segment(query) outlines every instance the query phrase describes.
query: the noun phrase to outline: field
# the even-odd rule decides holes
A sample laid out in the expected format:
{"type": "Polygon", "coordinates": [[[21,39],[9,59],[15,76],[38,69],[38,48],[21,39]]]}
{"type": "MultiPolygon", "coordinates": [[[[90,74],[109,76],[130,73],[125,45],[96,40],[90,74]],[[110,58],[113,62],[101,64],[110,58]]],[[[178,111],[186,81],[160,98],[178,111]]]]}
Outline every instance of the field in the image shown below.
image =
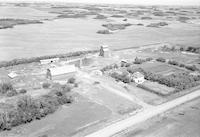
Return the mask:
{"type": "Polygon", "coordinates": [[[147,90],[147,91],[152,92],[159,95],[164,96],[170,95],[170,94],[174,92],[175,89],[173,88],[168,87],[164,85],[159,84],[155,82],[145,81],[146,82],[142,83],[140,87],[147,90]]]}
{"type": "Polygon", "coordinates": [[[134,96],[136,96],[141,100],[148,104],[154,105],[158,105],[163,103],[167,101],[167,98],[165,98],[161,96],[159,96],[159,95],[152,92],[150,92],[147,90],[145,90],[136,86],[134,85],[136,84],[129,84],[131,85],[127,87],[127,89],[128,93],[129,93],[134,96]]]}
{"type": "MultiPolygon", "coordinates": [[[[13,4],[8,4],[5,6],[1,6],[0,13],[0,18],[39,20],[43,22],[43,24],[33,24],[16,26],[10,29],[2,29],[0,32],[0,40],[1,38],[0,47],[0,60],[10,60],[16,58],[20,58],[47,55],[58,53],[65,53],[71,51],[94,49],[98,49],[102,44],[106,44],[113,49],[142,46],[148,44],[162,42],[168,42],[176,44],[199,46],[199,25],[192,23],[185,23],[177,21],[175,16],[168,13],[173,19],[173,20],[165,18],[168,16],[155,16],[153,15],[151,20],[141,20],[141,17],[151,15],[155,12],[153,8],[147,7],[147,11],[145,12],[139,7],[124,7],[118,8],[107,4],[105,8],[100,5],[93,6],[83,5],[57,5],[51,6],[51,4],[46,4],[42,5],[38,4],[17,5],[13,4]],[[109,35],[102,35],[95,33],[99,30],[106,29],[101,25],[109,23],[116,24],[122,24],[129,23],[134,25],[128,27],[124,30],[121,30],[109,35]],[[162,19],[170,25],[159,28],[146,27],[147,24],[161,22],[162,19]],[[58,18],[59,15],[70,15],[71,11],[73,13],[78,13],[87,17],[58,18]],[[97,12],[109,18],[103,20],[95,19],[96,15],[92,15],[97,12]],[[125,18],[111,17],[113,15],[118,15],[122,14],[125,18]],[[144,24],[144,26],[137,26],[138,22],[144,24]],[[123,21],[126,17],[127,21],[123,21]],[[40,47],[40,51],[39,49],[35,47],[40,47]]],[[[192,16],[196,18],[198,14],[190,15],[190,11],[194,9],[186,9],[187,11],[185,16],[192,16]]],[[[166,7],[160,7],[160,10],[170,11],[172,10],[166,7]]],[[[189,19],[195,21],[196,19],[189,19]]],[[[179,12],[177,11],[171,11],[173,12],[179,12]]]]}
{"type": "Polygon", "coordinates": [[[181,72],[186,71],[177,67],[171,66],[167,64],[158,62],[147,62],[145,63],[144,63],[138,66],[139,67],[143,68],[144,70],[152,72],[158,74],[165,75],[169,75],[177,72],[181,72]]]}

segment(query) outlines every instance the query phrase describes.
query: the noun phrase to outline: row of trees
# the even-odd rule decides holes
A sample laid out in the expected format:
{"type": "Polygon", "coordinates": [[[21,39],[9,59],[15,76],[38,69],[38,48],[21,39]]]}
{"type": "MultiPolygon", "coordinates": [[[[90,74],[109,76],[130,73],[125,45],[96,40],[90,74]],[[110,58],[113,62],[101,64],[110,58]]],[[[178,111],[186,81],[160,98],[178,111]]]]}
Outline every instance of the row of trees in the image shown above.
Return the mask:
{"type": "Polygon", "coordinates": [[[134,64],[141,64],[145,62],[147,62],[153,60],[153,58],[149,58],[151,57],[144,59],[143,59],[136,57],[133,63],[134,64]]]}
{"type": "Polygon", "coordinates": [[[21,64],[25,64],[35,62],[40,62],[40,60],[54,58],[62,58],[73,57],[83,55],[90,53],[94,53],[99,51],[96,50],[93,50],[89,51],[82,51],[72,52],[65,54],[50,55],[46,56],[34,57],[30,58],[16,59],[9,61],[4,61],[0,62],[0,68],[5,67],[17,65],[21,64]]]}
{"type": "Polygon", "coordinates": [[[184,47],[178,46],[180,47],[176,46],[168,46],[166,45],[162,47],[162,50],[165,51],[185,51],[195,53],[200,53],[200,47],[191,47],[193,46],[184,47]]]}
{"type": "Polygon", "coordinates": [[[101,69],[102,72],[108,71],[114,69],[118,69],[120,67],[126,67],[127,68],[134,64],[141,64],[145,62],[147,62],[152,60],[154,59],[149,57],[144,59],[143,59],[136,57],[132,63],[125,62],[121,62],[121,64],[119,65],[115,63],[115,64],[108,65],[101,69]]]}
{"type": "MultiPolygon", "coordinates": [[[[197,65],[186,65],[182,63],[180,63],[174,60],[170,60],[169,59],[168,64],[176,66],[182,67],[188,70],[193,71],[200,71],[196,66],[197,65]]],[[[156,61],[161,62],[166,62],[166,59],[165,59],[161,57],[160,57],[156,59],[156,61]]]]}
{"type": "Polygon", "coordinates": [[[121,81],[125,83],[130,83],[132,81],[130,76],[128,72],[123,72],[122,74],[116,73],[118,72],[114,72],[109,75],[117,81],[121,81]]]}
{"type": "Polygon", "coordinates": [[[192,87],[196,86],[200,84],[200,77],[199,75],[195,76],[197,75],[191,75],[188,73],[184,73],[186,72],[172,74],[168,76],[164,76],[150,72],[147,72],[141,69],[143,71],[140,71],[144,74],[145,78],[145,79],[165,85],[169,87],[173,87],[178,91],[179,91],[191,88],[192,87]]]}
{"type": "Polygon", "coordinates": [[[182,67],[188,70],[193,71],[200,71],[196,66],[197,65],[186,65],[173,60],[169,60],[171,61],[168,61],[168,64],[177,66],[182,67]]]}
{"type": "Polygon", "coordinates": [[[2,112],[0,112],[0,130],[9,130],[13,127],[18,126],[18,125],[33,121],[33,120],[40,119],[45,116],[56,111],[60,105],[66,104],[67,103],[71,103],[73,100],[72,96],[67,95],[65,91],[69,92],[69,88],[60,85],[60,87],[58,88],[54,88],[49,94],[41,96],[41,97],[36,99],[31,97],[27,95],[25,95],[19,98],[16,104],[13,104],[14,107],[11,109],[5,110],[2,112]]]}

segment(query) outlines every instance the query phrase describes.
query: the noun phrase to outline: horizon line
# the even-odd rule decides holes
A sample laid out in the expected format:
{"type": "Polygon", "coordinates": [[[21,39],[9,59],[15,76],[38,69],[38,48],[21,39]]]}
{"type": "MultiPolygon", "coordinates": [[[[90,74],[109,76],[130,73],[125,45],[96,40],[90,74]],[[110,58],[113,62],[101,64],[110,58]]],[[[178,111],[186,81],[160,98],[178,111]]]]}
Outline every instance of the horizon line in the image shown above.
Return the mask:
{"type": "Polygon", "coordinates": [[[200,6],[200,0],[198,4],[179,4],[175,3],[171,4],[165,3],[159,4],[161,3],[155,3],[151,4],[147,3],[136,3],[138,2],[134,3],[130,2],[121,3],[115,2],[117,3],[109,2],[111,3],[107,2],[98,2],[100,1],[96,2],[86,1],[87,2],[73,1],[75,0],[71,1],[67,0],[68,1],[58,0],[0,0],[0,3],[64,3],[79,4],[98,4],[103,5],[101,4],[114,5],[128,5],[149,6],[200,6]]]}

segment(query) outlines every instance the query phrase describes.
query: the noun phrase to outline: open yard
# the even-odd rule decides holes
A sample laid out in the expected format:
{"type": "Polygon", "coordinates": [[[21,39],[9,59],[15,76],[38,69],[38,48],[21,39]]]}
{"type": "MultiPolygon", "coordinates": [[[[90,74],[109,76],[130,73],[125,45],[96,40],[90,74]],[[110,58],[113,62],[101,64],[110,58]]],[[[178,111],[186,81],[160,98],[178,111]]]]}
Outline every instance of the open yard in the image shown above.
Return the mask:
{"type": "MultiPolygon", "coordinates": [[[[112,91],[115,90],[117,91],[115,92],[119,92],[121,91],[117,89],[121,87],[114,84],[111,88],[108,84],[108,87],[104,86],[104,84],[102,83],[94,84],[93,82],[89,81],[86,79],[83,81],[87,83],[81,83],[80,86],[82,88],[78,89],[77,88],[77,92],[95,102],[104,106],[105,106],[112,111],[113,114],[118,115],[123,115],[131,113],[135,111],[136,110],[141,108],[141,106],[137,105],[137,102],[134,102],[130,100],[125,97],[121,96],[114,92],[112,91]]],[[[125,89],[121,88],[122,89],[121,92],[125,92],[123,90],[125,89]]],[[[107,82],[109,82],[108,80],[107,82]]]]}

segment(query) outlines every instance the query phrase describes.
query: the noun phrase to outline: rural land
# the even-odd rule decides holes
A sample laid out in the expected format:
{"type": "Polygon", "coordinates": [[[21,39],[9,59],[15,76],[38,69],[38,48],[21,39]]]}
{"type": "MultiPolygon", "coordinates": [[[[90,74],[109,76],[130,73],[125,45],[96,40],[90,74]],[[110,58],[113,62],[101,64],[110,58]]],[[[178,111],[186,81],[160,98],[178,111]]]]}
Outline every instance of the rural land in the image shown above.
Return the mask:
{"type": "Polygon", "coordinates": [[[94,4],[52,3],[2,3],[0,5],[0,137],[200,137],[200,14],[200,6],[144,6],[128,5],[94,4]]]}

